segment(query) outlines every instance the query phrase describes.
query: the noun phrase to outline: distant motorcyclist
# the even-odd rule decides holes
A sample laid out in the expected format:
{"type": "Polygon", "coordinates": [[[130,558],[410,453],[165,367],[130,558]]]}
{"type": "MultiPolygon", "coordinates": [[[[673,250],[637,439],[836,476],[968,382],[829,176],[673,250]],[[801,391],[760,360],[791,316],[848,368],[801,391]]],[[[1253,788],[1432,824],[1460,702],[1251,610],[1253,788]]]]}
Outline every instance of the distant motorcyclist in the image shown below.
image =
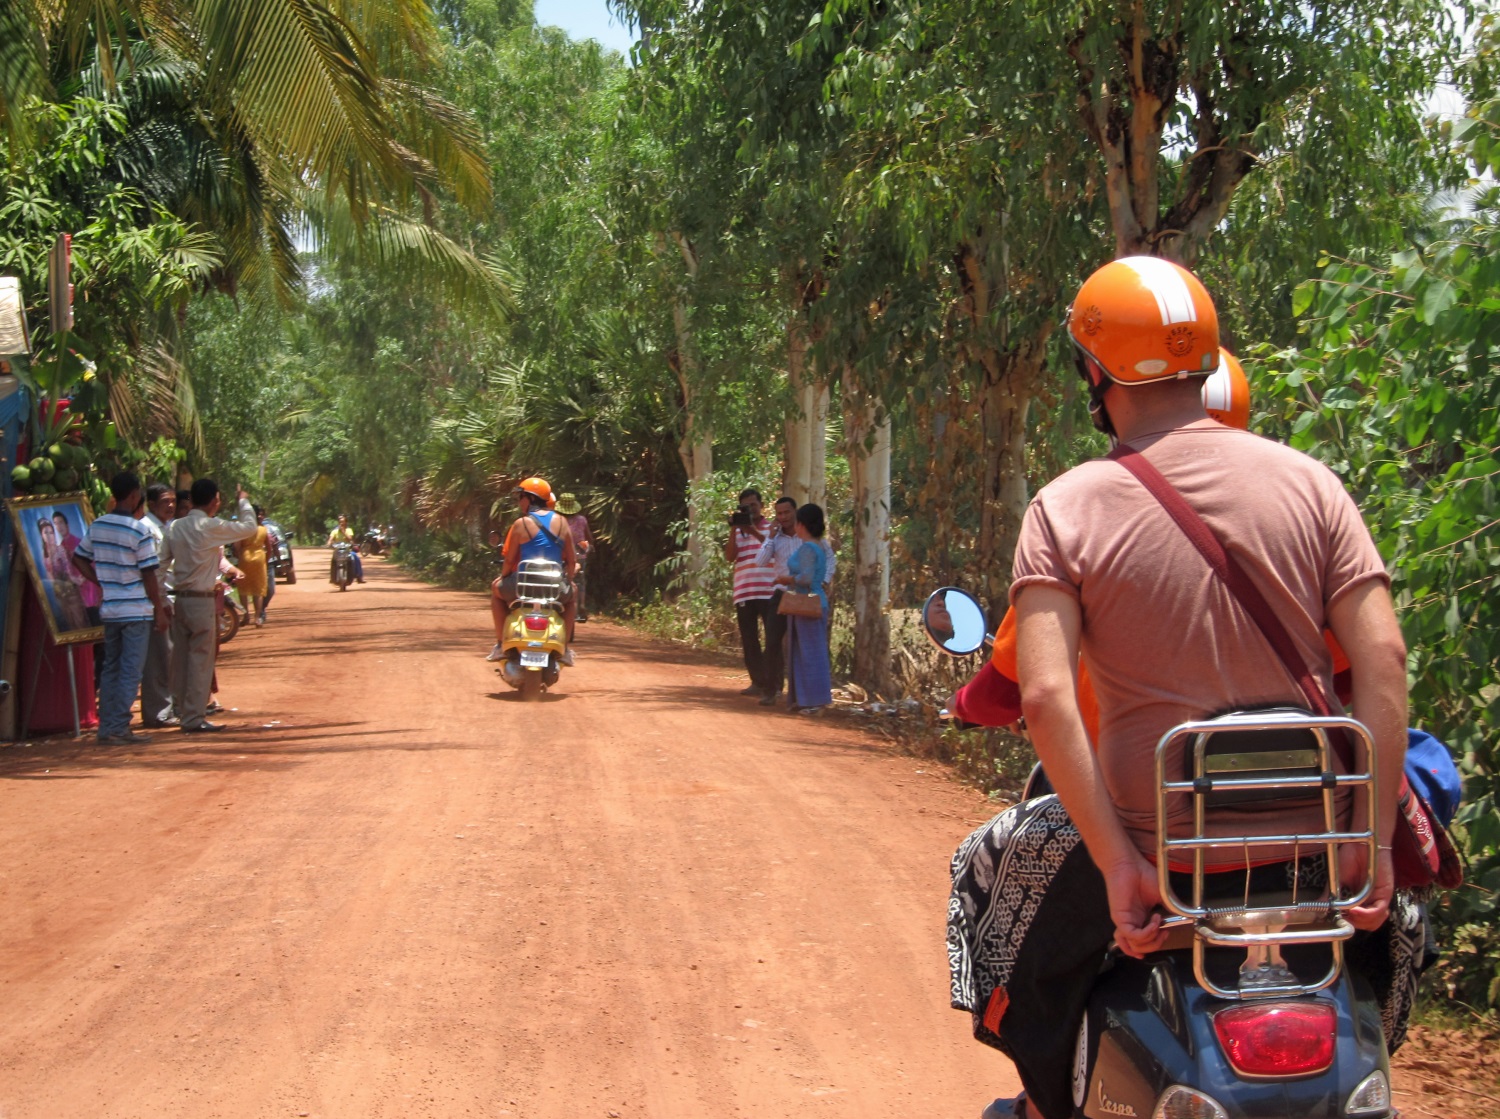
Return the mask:
{"type": "MultiPolygon", "coordinates": [[[[517,569],[521,560],[538,559],[561,563],[564,575],[563,604],[569,646],[562,658],[562,664],[571,667],[574,663],[572,644],[576,622],[576,603],[572,582],[577,572],[577,555],[573,536],[565,518],[551,509],[553,497],[550,485],[539,476],[524,479],[513,491],[520,515],[511,525],[504,539],[501,574],[492,584],[491,606],[496,642],[486,659],[493,662],[503,659],[504,628],[509,611],[517,596],[517,569]]],[[[499,533],[492,531],[489,539],[493,546],[502,546],[499,533]]]]}
{"type": "MultiPolygon", "coordinates": [[[[327,546],[333,548],[338,545],[348,545],[354,578],[357,583],[364,584],[361,556],[357,550],[354,530],[348,525],[347,516],[341,514],[338,519],[338,524],[328,535],[327,546]]],[[[334,565],[337,560],[336,554],[330,565],[330,583],[337,583],[334,565]]]]}

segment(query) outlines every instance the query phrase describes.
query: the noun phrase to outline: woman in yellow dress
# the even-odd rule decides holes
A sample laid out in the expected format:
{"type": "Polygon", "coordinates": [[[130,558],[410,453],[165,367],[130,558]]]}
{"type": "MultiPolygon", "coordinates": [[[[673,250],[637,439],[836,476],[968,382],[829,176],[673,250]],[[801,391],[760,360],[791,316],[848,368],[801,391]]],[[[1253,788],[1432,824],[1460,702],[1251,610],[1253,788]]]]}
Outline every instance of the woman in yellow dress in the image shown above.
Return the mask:
{"type": "Polygon", "coordinates": [[[268,531],[263,524],[264,516],[263,509],[256,505],[255,510],[258,526],[255,535],[237,544],[237,566],[243,571],[243,577],[237,582],[237,588],[242,605],[248,610],[253,606],[254,622],[257,627],[264,625],[268,582],[268,531]]]}

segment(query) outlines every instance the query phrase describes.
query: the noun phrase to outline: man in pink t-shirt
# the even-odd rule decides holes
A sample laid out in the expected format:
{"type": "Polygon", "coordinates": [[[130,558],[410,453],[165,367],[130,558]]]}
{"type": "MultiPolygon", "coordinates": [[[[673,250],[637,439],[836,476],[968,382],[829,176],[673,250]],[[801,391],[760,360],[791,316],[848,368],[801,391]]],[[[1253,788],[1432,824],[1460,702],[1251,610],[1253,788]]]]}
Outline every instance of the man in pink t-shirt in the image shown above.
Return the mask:
{"type": "MultiPolygon", "coordinates": [[[[1163,946],[1155,853],[1155,747],[1164,732],[1184,721],[1261,705],[1305,706],[1303,694],[1257,626],[1152,494],[1119,462],[1103,459],[1081,464],[1039,491],[1027,511],[1015,556],[1012,587],[1023,710],[1038,754],[1058,793],[1010,809],[970,837],[955,857],[949,929],[955,1003],[974,1014],[976,1036],[1012,1055],[1027,1090],[1023,1097],[993,1103],[985,1116],[1061,1119],[1070,1113],[1073,1042],[1086,998],[1110,940],[1136,958],[1163,946]],[[1098,751],[1091,748],[1075,694],[1080,657],[1094,683],[1100,718],[1098,751]]],[[[1219,337],[1213,301],[1193,274],[1160,258],[1129,257],[1104,266],[1084,284],[1070,312],[1069,328],[1098,428],[1137,451],[1165,477],[1235,557],[1287,630],[1327,696],[1333,696],[1331,656],[1321,634],[1326,624],[1348,652],[1353,676],[1353,712],[1374,734],[1382,798],[1376,886],[1367,904],[1346,914],[1357,927],[1385,934],[1384,959],[1407,959],[1411,969],[1377,983],[1390,1047],[1399,1045],[1414,983],[1415,906],[1392,907],[1391,836],[1406,738],[1405,647],[1391,604],[1387,572],[1353,501],[1330,470],[1299,452],[1208,418],[1199,379],[1217,369],[1219,337]]],[[[1351,846],[1338,871],[1347,878],[1363,877],[1365,868],[1351,846]]]]}

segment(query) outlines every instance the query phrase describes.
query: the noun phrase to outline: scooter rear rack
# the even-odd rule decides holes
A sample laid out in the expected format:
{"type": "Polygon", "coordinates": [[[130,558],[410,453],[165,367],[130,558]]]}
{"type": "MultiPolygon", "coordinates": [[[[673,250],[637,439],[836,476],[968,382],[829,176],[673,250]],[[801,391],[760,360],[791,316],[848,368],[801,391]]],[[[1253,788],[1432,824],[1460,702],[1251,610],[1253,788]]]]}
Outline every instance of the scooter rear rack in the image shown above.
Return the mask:
{"type": "MultiPolygon", "coordinates": [[[[1232,1000],[1309,995],[1335,984],[1342,970],[1342,943],[1356,931],[1342,913],[1364,901],[1371,893],[1376,853],[1375,806],[1377,802],[1373,742],[1367,729],[1356,720],[1283,709],[1235,714],[1178,725],[1162,737],[1156,750],[1158,883],[1169,926],[1192,925],[1194,973],[1200,984],[1215,997],[1232,1000]],[[1289,849],[1292,862],[1320,854],[1326,858],[1329,885],[1315,897],[1305,899],[1295,881],[1285,893],[1251,894],[1246,873],[1246,893],[1236,905],[1204,898],[1209,853],[1235,851],[1246,869],[1289,849]],[[1273,832],[1215,836],[1207,834],[1210,814],[1220,809],[1300,792],[1321,801],[1323,829],[1309,834],[1273,832]],[[1293,974],[1281,957],[1282,946],[1329,944],[1330,966],[1320,978],[1306,979],[1293,974]],[[1246,949],[1238,987],[1226,987],[1212,981],[1204,964],[1207,947],[1246,949]],[[1338,849],[1355,843],[1367,848],[1366,877],[1353,890],[1337,881],[1338,849]],[[1170,806],[1183,795],[1192,800],[1192,833],[1174,838],[1169,831],[1170,806]],[[1338,773],[1329,733],[1342,733],[1357,744],[1352,773],[1338,773]],[[1174,857],[1191,859],[1191,899],[1183,899],[1171,881],[1174,857]],[[1369,821],[1365,828],[1340,827],[1336,796],[1343,789],[1351,789],[1355,802],[1349,819],[1369,821]],[[1189,778],[1180,780],[1167,776],[1168,759],[1180,743],[1187,749],[1189,778]]],[[[1220,862],[1214,869],[1233,869],[1220,862]]]]}
{"type": "Polygon", "coordinates": [[[519,562],[516,573],[517,601],[532,605],[551,605],[561,602],[564,583],[562,565],[552,560],[527,559],[519,562]]]}

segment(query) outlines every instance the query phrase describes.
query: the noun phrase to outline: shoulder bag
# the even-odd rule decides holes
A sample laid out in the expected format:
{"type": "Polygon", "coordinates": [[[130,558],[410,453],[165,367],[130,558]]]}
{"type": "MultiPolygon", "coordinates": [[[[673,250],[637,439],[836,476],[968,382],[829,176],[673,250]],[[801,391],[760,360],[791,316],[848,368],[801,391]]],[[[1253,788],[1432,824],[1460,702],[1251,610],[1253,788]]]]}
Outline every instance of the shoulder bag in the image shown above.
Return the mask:
{"type": "Polygon", "coordinates": [[[812,618],[822,618],[823,606],[820,596],[814,593],[804,593],[786,589],[781,595],[777,610],[778,614],[812,618]]]}
{"type": "MultiPolygon", "coordinates": [[[[1307,666],[1290,635],[1257,587],[1190,505],[1149,461],[1133,448],[1122,442],[1107,456],[1129,470],[1155,498],[1253,620],[1306,697],[1310,711],[1323,717],[1333,714],[1320,684],[1307,666]]],[[[1463,869],[1455,844],[1404,775],[1398,794],[1398,818],[1392,841],[1392,857],[1397,889],[1418,889],[1436,885],[1452,889],[1463,882],[1463,869]]],[[[1350,766],[1349,746],[1341,738],[1336,738],[1342,763],[1350,766]]]]}

